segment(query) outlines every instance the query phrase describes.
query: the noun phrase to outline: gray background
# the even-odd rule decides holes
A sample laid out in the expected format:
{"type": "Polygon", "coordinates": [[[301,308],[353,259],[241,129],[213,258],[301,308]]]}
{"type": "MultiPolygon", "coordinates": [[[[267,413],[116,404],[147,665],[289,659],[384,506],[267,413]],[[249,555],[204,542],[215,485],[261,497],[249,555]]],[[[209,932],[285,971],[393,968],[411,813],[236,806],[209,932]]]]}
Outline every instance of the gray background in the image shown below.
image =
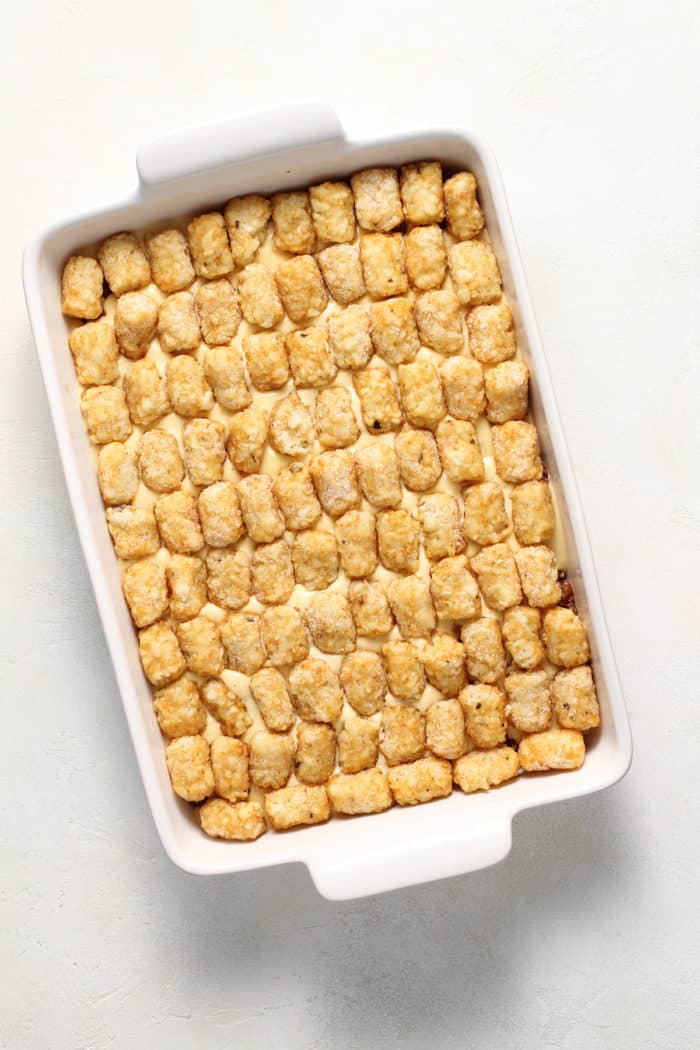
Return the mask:
{"type": "Polygon", "coordinates": [[[0,668],[3,705],[0,1046],[23,1050],[280,1046],[285,1048],[496,1047],[584,1050],[681,1050],[696,1046],[700,1013],[692,982],[698,966],[698,550],[699,238],[698,15],[694,3],[443,3],[257,4],[124,1],[115,7],[75,0],[25,0],[6,15],[7,52],[0,70],[4,102],[0,373],[0,481],[3,490],[0,668]],[[636,757],[626,781],[603,795],[523,815],[515,823],[512,855],[492,870],[355,903],[326,904],[299,867],[204,881],[185,876],[164,859],[149,816],[72,520],[21,296],[18,258],[26,238],[53,219],[121,197],[135,183],[134,149],[164,131],[305,94],[327,97],[351,131],[366,135],[436,123],[469,125],[489,139],[499,157],[579,482],[635,739],[636,757]]]}

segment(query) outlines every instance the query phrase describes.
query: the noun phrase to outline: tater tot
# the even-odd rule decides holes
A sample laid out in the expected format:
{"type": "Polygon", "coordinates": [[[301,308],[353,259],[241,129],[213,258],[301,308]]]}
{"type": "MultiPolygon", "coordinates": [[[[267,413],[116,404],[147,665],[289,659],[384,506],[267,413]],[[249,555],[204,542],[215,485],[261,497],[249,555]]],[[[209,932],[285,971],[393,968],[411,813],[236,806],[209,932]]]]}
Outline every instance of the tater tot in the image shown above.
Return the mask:
{"type": "Polygon", "coordinates": [[[505,653],[503,647],[499,622],[494,618],[483,617],[463,625],[461,632],[461,639],[464,647],[469,677],[475,681],[491,684],[499,680],[505,671],[505,653]]]}
{"type": "Polygon", "coordinates": [[[299,781],[305,784],[315,785],[324,783],[331,775],[335,767],[336,735],[333,729],[327,724],[302,721],[298,727],[295,772],[299,781]]]}
{"type": "Polygon", "coordinates": [[[394,168],[369,168],[354,174],[351,178],[351,185],[355,200],[355,210],[358,222],[362,230],[386,232],[401,224],[404,219],[397,174],[394,168]]]}
{"type": "Polygon", "coordinates": [[[121,354],[130,359],[139,359],[147,353],[150,343],[156,335],[159,311],[159,303],[146,292],[138,291],[125,293],[117,302],[114,318],[114,332],[121,354]]]}
{"type": "Polygon", "coordinates": [[[133,423],[140,426],[148,426],[170,412],[171,408],[166,387],[166,382],[154,362],[149,357],[132,363],[124,377],[124,392],[130,417],[133,423]]]}
{"type": "Polygon", "coordinates": [[[211,795],[214,789],[214,777],[210,761],[210,752],[208,743],[201,735],[181,736],[166,746],[166,762],[173,789],[178,796],[189,802],[198,802],[211,795]]]}
{"type": "Polygon", "coordinates": [[[117,557],[126,560],[144,557],[157,551],[160,543],[156,522],[152,507],[143,507],[120,506],[107,509],[106,514],[107,525],[112,539],[117,557]]]}
{"type": "Polygon", "coordinates": [[[197,503],[200,521],[205,542],[208,546],[219,548],[229,546],[237,542],[244,533],[244,529],[238,493],[234,482],[219,481],[209,485],[200,492],[197,503]]]}
{"type": "Polygon", "coordinates": [[[393,620],[384,589],[381,583],[359,579],[350,581],[348,588],[348,595],[357,635],[368,637],[380,637],[388,633],[393,625],[393,620]]]}
{"type": "Polygon", "coordinates": [[[244,523],[249,536],[256,543],[272,542],[284,533],[284,523],[273,493],[272,479],[265,475],[251,474],[238,482],[238,491],[244,523]]]}
{"type": "Polygon", "coordinates": [[[260,802],[250,801],[232,803],[220,798],[210,798],[198,809],[202,830],[210,837],[233,841],[253,841],[266,832],[266,825],[263,806],[260,802]]]}
{"type": "Polygon", "coordinates": [[[197,216],[190,221],[187,228],[188,241],[195,271],[198,276],[207,279],[222,277],[231,272],[234,265],[223,215],[215,211],[197,216]]]}
{"type": "Polygon", "coordinates": [[[445,695],[449,697],[456,696],[466,683],[465,653],[462,644],[450,634],[440,633],[435,635],[424,648],[422,654],[422,659],[426,675],[431,685],[445,695]]]}
{"type": "Polygon", "coordinates": [[[553,504],[548,484],[543,481],[529,481],[514,487],[510,494],[511,500],[514,532],[519,543],[523,545],[546,543],[553,538],[555,527],[555,520],[553,504]]]}
{"type": "Polygon", "coordinates": [[[256,703],[267,728],[272,731],[283,732],[291,728],[296,719],[289,695],[286,681],[282,674],[275,668],[263,668],[253,675],[250,680],[251,693],[256,703]]]}
{"type": "Polygon", "coordinates": [[[467,325],[472,355],[475,359],[483,364],[497,364],[514,357],[516,350],[516,343],[512,313],[507,303],[503,300],[497,304],[473,307],[467,314],[467,325]]]}
{"type": "Polygon", "coordinates": [[[522,421],[512,421],[501,425],[492,427],[491,432],[496,471],[503,481],[515,484],[540,479],[543,474],[537,431],[532,424],[522,421]]]}
{"type": "Polygon", "coordinates": [[[204,374],[211,387],[216,401],[224,408],[233,413],[248,407],[251,403],[251,396],[247,383],[240,353],[235,347],[217,346],[208,348],[204,356],[204,374]]]}
{"type": "Polygon", "coordinates": [[[316,260],[310,255],[300,255],[280,263],[274,271],[279,295],[286,313],[295,324],[308,322],[318,317],[324,310],[328,302],[328,295],[316,260]]]}
{"type": "Polygon", "coordinates": [[[353,373],[353,385],[360,401],[362,418],[366,429],[374,435],[398,429],[403,421],[403,416],[396,388],[388,370],[383,367],[372,367],[353,373]]]}
{"type": "Polygon", "coordinates": [[[280,333],[262,332],[246,336],[243,340],[243,346],[251,382],[258,391],[266,391],[279,389],[287,383],[289,376],[289,366],[284,338],[280,333]]]}
{"type": "Polygon", "coordinates": [[[260,469],[267,444],[269,423],[267,412],[260,408],[252,406],[232,415],[229,419],[229,427],[226,445],[226,450],[233,465],[241,473],[255,476],[260,469]]]}
{"type": "Polygon", "coordinates": [[[201,284],[195,291],[195,299],[202,337],[208,346],[222,346],[230,342],[238,330],[242,317],[237,295],[228,279],[222,278],[201,284]]]}
{"type": "Polygon", "coordinates": [[[187,667],[176,634],[168,624],[160,621],[139,631],[139,653],[144,672],[149,681],[156,687],[164,686],[180,677],[187,667]]]}
{"type": "Polygon", "coordinates": [[[329,387],[318,392],[315,407],[315,417],[316,429],[321,446],[325,448],[344,448],[353,444],[359,438],[360,430],[353,410],[350,392],[345,387],[329,387]]]}
{"type": "Polygon", "coordinates": [[[65,264],[62,277],[61,300],[62,313],[66,316],[89,320],[99,318],[103,311],[103,272],[99,264],[95,259],[84,256],[71,256],[65,264]]]}
{"type": "Polygon", "coordinates": [[[558,604],[561,599],[561,588],[559,583],[556,558],[552,550],[546,546],[538,545],[521,548],[515,552],[515,559],[524,595],[530,606],[542,608],[558,604]]]}
{"type": "Polygon", "coordinates": [[[418,572],[420,548],[420,524],[409,512],[403,509],[381,511],[377,516],[377,538],[380,561],[385,568],[398,573],[413,573],[418,572]]]}
{"type": "Polygon", "coordinates": [[[512,549],[505,542],[484,547],[471,560],[471,567],[477,576],[479,587],[486,602],[492,610],[503,611],[512,606],[519,604],[522,598],[522,591],[517,568],[512,549]]]}
{"type": "Polygon", "coordinates": [[[365,498],[374,506],[379,508],[396,506],[401,501],[402,495],[397,455],[393,447],[388,444],[372,444],[359,449],[355,456],[358,472],[360,487],[365,498]]]}
{"type": "Polygon", "coordinates": [[[369,512],[357,510],[349,510],[335,521],[335,531],[342,567],[346,574],[352,578],[359,578],[371,575],[378,563],[375,516],[369,512]]]}
{"type": "Polygon", "coordinates": [[[422,714],[415,709],[401,705],[394,705],[383,708],[379,732],[379,747],[389,766],[413,761],[421,757],[425,749],[425,723],[422,714]]]}
{"type": "Polygon", "coordinates": [[[386,772],[394,800],[400,806],[413,805],[448,796],[452,789],[452,767],[450,762],[430,755],[417,761],[392,767],[386,772]]]}
{"type": "Polygon", "coordinates": [[[343,307],[355,302],[365,294],[366,290],[360,261],[359,248],[356,244],[347,244],[334,244],[320,251],[317,258],[324,281],[333,299],[343,307]]]}
{"type": "Polygon", "coordinates": [[[283,787],[289,780],[293,769],[295,745],[292,737],[285,734],[270,733],[262,730],[255,733],[249,743],[249,769],[251,782],[267,791],[283,787]]]}
{"type": "Polygon", "coordinates": [[[461,756],[467,747],[465,731],[464,713],[459,700],[453,698],[436,701],[428,709],[425,716],[426,736],[426,745],[437,757],[453,760],[461,756]]]}
{"type": "Polygon", "coordinates": [[[539,666],[544,658],[545,652],[540,635],[541,625],[540,610],[522,606],[516,606],[508,609],[504,615],[502,632],[506,647],[513,662],[524,670],[532,670],[539,666]]]}
{"type": "Polygon", "coordinates": [[[350,718],[345,720],[338,736],[338,753],[339,763],[343,773],[354,773],[373,767],[376,763],[378,755],[378,735],[379,727],[370,720],[362,718],[350,718]]]}
{"type": "Polygon", "coordinates": [[[410,701],[416,701],[420,700],[425,689],[425,676],[422,663],[417,648],[412,643],[396,639],[393,639],[383,645],[382,649],[388,686],[394,696],[400,699],[410,701]]]}
{"type": "Polygon", "coordinates": [[[206,570],[205,565],[200,558],[176,554],[171,556],[167,567],[166,574],[170,597],[170,614],[173,619],[180,621],[192,619],[199,613],[207,600],[206,587],[206,570]]]}
{"type": "Polygon", "coordinates": [[[279,831],[302,825],[311,825],[325,822],[330,817],[330,806],[325,786],[310,786],[299,784],[269,792],[264,799],[266,813],[272,827],[279,831]]]}
{"type": "Polygon", "coordinates": [[[204,615],[199,615],[191,620],[179,623],[176,628],[176,634],[188,669],[194,673],[207,676],[216,676],[222,671],[224,664],[224,652],[220,637],[219,625],[204,615]]]}
{"type": "Polygon", "coordinates": [[[393,801],[386,774],[380,769],[367,769],[369,770],[348,774],[334,774],[328,781],[327,790],[333,811],[340,814],[355,815],[381,812],[391,807],[393,801]]]}
{"type": "Polygon", "coordinates": [[[446,413],[441,381],[435,368],[430,362],[421,360],[398,366],[398,378],[401,403],[406,420],[414,426],[420,428],[433,429],[446,413]]]}
{"type": "Polygon", "coordinates": [[[123,391],[119,387],[109,386],[96,386],[85,390],[80,399],[81,410],[84,417],[90,440],[94,445],[102,445],[117,441],[125,441],[132,431],[132,425],[123,391]]]}
{"type": "Polygon", "coordinates": [[[154,709],[161,733],[172,739],[179,737],[197,735],[204,732],[206,725],[206,710],[202,704],[196,682],[184,675],[176,681],[156,691],[154,698],[154,709]]]}
{"type": "Polygon", "coordinates": [[[416,226],[406,234],[404,241],[406,269],[410,283],[419,292],[439,289],[445,280],[447,269],[447,254],[441,229],[438,225],[416,226]]]}
{"type": "Polygon", "coordinates": [[[462,533],[462,516],[459,504],[455,497],[446,493],[438,492],[421,498],[418,502],[418,511],[423,533],[423,543],[426,556],[431,560],[454,555],[464,550],[465,542],[462,533]]]}
{"type": "Polygon", "coordinates": [[[329,341],[336,365],[340,368],[347,369],[364,368],[372,355],[373,349],[370,336],[370,313],[365,305],[357,304],[329,317],[328,322],[329,341]]]}
{"type": "Polygon", "coordinates": [[[356,230],[353,193],[347,184],[340,182],[325,182],[309,188],[309,198],[315,232],[319,243],[334,243],[353,242],[356,230]]]}
{"type": "Polygon", "coordinates": [[[248,323],[267,329],[274,328],[283,318],[284,312],[274,276],[268,268],[260,263],[250,263],[238,276],[238,288],[240,305],[243,316],[248,323]]]}
{"type": "Polygon", "coordinates": [[[408,290],[408,281],[405,266],[403,239],[403,234],[367,233],[360,238],[360,259],[366,289],[372,299],[383,299],[405,294],[408,290]]]}
{"type": "Polygon", "coordinates": [[[346,450],[334,450],[323,453],[312,460],[311,467],[311,474],[319,501],[324,511],[334,518],[338,518],[346,512],[359,506],[361,498],[357,477],[357,471],[355,459],[352,453],[346,450]]]}
{"type": "Polygon", "coordinates": [[[387,687],[386,678],[381,658],[376,652],[365,650],[357,650],[344,656],[341,665],[339,675],[341,685],[348,701],[359,716],[370,716],[380,710],[384,703],[387,687]]]}
{"type": "Polygon", "coordinates": [[[430,431],[405,429],[396,435],[394,443],[401,479],[406,487],[413,491],[421,492],[433,487],[442,473],[442,466],[436,442],[430,431]]]}
{"type": "Polygon", "coordinates": [[[101,447],[98,456],[98,480],[103,500],[107,506],[118,506],[128,504],[134,500],[139,484],[139,473],[135,458],[122,442],[112,442],[101,447]]]}
{"type": "Polygon", "coordinates": [[[317,388],[330,384],[337,374],[337,367],[329,341],[327,328],[318,326],[301,330],[294,330],[285,337],[290,367],[297,388],[317,388]]]}
{"type": "Polygon", "coordinates": [[[448,266],[457,297],[461,304],[476,306],[496,303],[501,294],[501,277],[497,261],[491,246],[480,241],[468,240],[453,245],[448,251],[448,266]]]}
{"type": "Polygon", "coordinates": [[[438,618],[459,621],[477,618],[481,612],[481,599],[477,583],[469,569],[469,561],[465,555],[458,555],[453,557],[442,559],[432,565],[430,588],[438,618]]]}
{"type": "Polygon", "coordinates": [[[558,672],[554,678],[552,684],[552,692],[557,719],[561,727],[585,731],[598,726],[600,722],[600,711],[593,676],[590,666],[583,666],[558,672]]]}
{"type": "Polygon", "coordinates": [[[569,668],[588,663],[590,652],[585,628],[578,615],[566,608],[556,608],[547,611],[543,618],[543,637],[548,659],[557,666],[569,668]]]}
{"type": "Polygon", "coordinates": [[[99,262],[111,291],[115,296],[120,297],[125,293],[141,289],[150,283],[151,279],[150,267],[145,253],[134,234],[123,232],[108,237],[100,246],[97,253],[99,262]]]}
{"type": "Polygon", "coordinates": [[[273,483],[273,490],[287,529],[295,531],[310,528],[317,522],[322,513],[320,504],[316,496],[310,470],[306,464],[293,463],[285,470],[280,471],[273,483]]]}
{"type": "Polygon", "coordinates": [[[317,530],[308,530],[300,533],[295,537],[292,549],[292,557],[296,582],[310,590],[325,590],[337,578],[339,565],[337,544],[333,533],[317,530]]]}
{"type": "Polygon", "coordinates": [[[201,334],[194,298],[189,291],[181,291],[167,297],[160,307],[157,332],[161,348],[168,353],[180,353],[196,350],[200,344],[201,334]]]}
{"type": "Polygon", "coordinates": [[[248,747],[242,740],[222,734],[213,740],[210,746],[210,757],[214,778],[216,794],[232,802],[242,801],[248,798],[250,781],[248,763],[248,747]]]}
{"type": "Polygon", "coordinates": [[[391,366],[413,361],[420,347],[420,342],[413,314],[413,304],[408,298],[398,297],[373,303],[370,310],[371,324],[371,338],[375,351],[391,366]]]}
{"type": "Polygon", "coordinates": [[[500,543],[511,534],[511,526],[507,511],[502,487],[495,482],[486,482],[470,486],[464,493],[464,532],[467,539],[482,546],[500,543]]]}
{"type": "Polygon", "coordinates": [[[309,410],[296,392],[293,391],[275,403],[270,414],[269,436],[272,447],[279,453],[289,456],[304,456],[312,450],[315,438],[315,432],[313,419],[309,410]]]}
{"type": "Polygon", "coordinates": [[[444,182],[444,193],[447,216],[447,226],[453,237],[460,241],[472,238],[478,234],[484,227],[484,218],[476,196],[477,186],[476,180],[473,174],[469,172],[459,172],[444,182]]]}
{"type": "Polygon", "coordinates": [[[225,648],[228,666],[234,671],[250,676],[255,674],[264,664],[267,656],[262,640],[260,614],[250,611],[231,613],[221,624],[221,638],[225,648]]]}
{"type": "Polygon", "coordinates": [[[448,417],[439,422],[436,429],[436,439],[443,467],[449,479],[457,483],[482,481],[484,477],[484,466],[476,431],[472,423],[468,421],[452,419],[448,417]]]}
{"type": "Polygon", "coordinates": [[[528,413],[529,371],[526,365],[521,360],[510,360],[490,368],[485,377],[485,390],[487,402],[487,417],[490,422],[500,424],[513,420],[522,420],[528,413]]]}
{"type": "Polygon", "coordinates": [[[275,667],[287,667],[299,663],[309,656],[309,641],[303,620],[296,609],[286,606],[266,609],[262,615],[261,622],[262,640],[271,665],[275,667]]]}
{"type": "Polygon", "coordinates": [[[465,686],[459,696],[459,701],[464,710],[467,731],[470,739],[479,748],[492,748],[504,743],[506,738],[505,697],[500,689],[492,685],[478,683],[465,686]]]}
{"type": "Polygon", "coordinates": [[[195,273],[191,260],[185,236],[177,229],[168,229],[146,238],[146,252],[150,263],[153,280],[160,290],[166,294],[176,292],[189,287],[195,278],[195,273]]]}
{"type": "Polygon", "coordinates": [[[356,633],[353,619],[347,597],[336,591],[315,592],[310,599],[306,611],[306,619],[316,647],[324,653],[338,654],[350,652],[354,648],[356,633]]]}
{"type": "Polygon", "coordinates": [[[249,551],[243,548],[239,549],[222,548],[210,550],[206,556],[207,580],[207,595],[211,602],[225,609],[238,610],[247,604],[252,592],[251,556],[249,551]]]}
{"type": "Polygon", "coordinates": [[[283,538],[271,543],[258,545],[253,553],[252,570],[253,591],[258,601],[267,605],[277,605],[287,601],[294,589],[295,581],[291,555],[289,547],[283,538]]]}
{"type": "Polygon", "coordinates": [[[289,688],[294,706],[299,716],[308,721],[335,722],[341,712],[343,704],[343,695],[337,675],[323,659],[309,657],[296,664],[289,673],[289,688]]]}
{"type": "Polygon", "coordinates": [[[201,364],[189,355],[181,355],[167,362],[167,392],[173,411],[185,418],[191,418],[204,414],[210,410],[213,404],[213,394],[207,382],[201,364]]]}
{"type": "Polygon", "coordinates": [[[140,628],[152,624],[166,613],[169,604],[165,567],[159,560],[151,558],[134,562],[126,566],[122,575],[122,587],[134,624],[140,628]]]}
{"type": "Polygon", "coordinates": [[[104,385],[112,383],[117,377],[118,350],[113,328],[105,319],[97,321],[88,322],[74,329],[69,336],[69,345],[73,358],[78,382],[83,386],[104,385]]]}
{"type": "Polygon", "coordinates": [[[507,675],[504,683],[508,704],[506,710],[509,725],[522,732],[530,733],[547,729],[551,721],[552,699],[550,689],[550,677],[544,670],[533,672],[516,672],[507,675]]]}
{"type": "Polygon", "coordinates": [[[517,774],[519,769],[518,753],[511,747],[499,747],[488,751],[474,750],[455,761],[453,772],[454,781],[464,793],[472,793],[478,791],[486,791],[514,778],[517,774]]]}
{"type": "Polygon", "coordinates": [[[155,516],[163,543],[172,553],[185,554],[193,554],[200,550],[204,544],[196,503],[191,495],[183,491],[177,491],[159,495],[154,506],[155,516]]]}
{"type": "Polygon", "coordinates": [[[458,299],[449,289],[426,291],[416,299],[415,315],[422,343],[437,352],[445,355],[458,354],[463,350],[465,342],[461,311],[458,299]]]}
{"type": "Polygon", "coordinates": [[[221,479],[226,456],[226,451],[224,443],[225,427],[217,421],[209,419],[192,419],[185,424],[183,430],[183,447],[186,469],[192,483],[197,486],[205,486],[213,484],[221,479]]]}
{"type": "Polygon", "coordinates": [[[405,639],[429,637],[438,623],[427,582],[416,576],[393,578],[386,589],[389,602],[401,634],[405,639]]]}
{"type": "Polygon", "coordinates": [[[461,356],[453,356],[442,362],[439,369],[448,413],[455,418],[475,422],[485,411],[485,393],[483,368],[478,361],[461,356]]]}
{"type": "Polygon", "coordinates": [[[276,248],[282,251],[300,255],[314,250],[316,238],[312,219],[309,195],[305,190],[273,194],[272,205],[273,239],[276,248]]]}
{"type": "Polygon", "coordinates": [[[577,769],[582,765],[585,757],[585,745],[581,732],[569,729],[551,729],[525,737],[521,742],[518,751],[521,767],[526,771],[564,770],[577,769]]]}
{"type": "Polygon", "coordinates": [[[235,198],[228,202],[224,211],[224,218],[228,232],[231,252],[235,265],[239,267],[245,266],[252,261],[265,238],[271,214],[271,206],[268,199],[260,195],[252,194],[235,198]]]}
{"type": "Polygon", "coordinates": [[[442,171],[440,163],[436,161],[429,161],[410,164],[401,168],[400,177],[400,191],[405,217],[408,222],[415,225],[441,222],[444,216],[444,205],[442,171]]]}
{"type": "Polygon", "coordinates": [[[167,431],[159,429],[145,431],[141,438],[138,450],[138,467],[141,479],[146,486],[156,493],[172,492],[179,488],[185,474],[185,469],[176,437],[167,431]]]}

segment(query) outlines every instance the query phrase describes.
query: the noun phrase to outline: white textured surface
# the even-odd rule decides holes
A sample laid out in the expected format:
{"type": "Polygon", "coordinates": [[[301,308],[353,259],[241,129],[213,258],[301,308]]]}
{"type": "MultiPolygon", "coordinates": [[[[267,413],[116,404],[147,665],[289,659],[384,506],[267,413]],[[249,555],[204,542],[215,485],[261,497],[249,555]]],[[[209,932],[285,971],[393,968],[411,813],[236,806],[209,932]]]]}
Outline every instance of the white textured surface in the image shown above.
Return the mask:
{"type": "Polygon", "coordinates": [[[683,1050],[696,1046],[700,1014],[693,986],[698,967],[697,705],[699,548],[700,234],[699,20],[693,4],[555,3],[405,3],[392,14],[378,3],[354,4],[334,27],[325,4],[124,3],[110,13],[101,4],[26,2],[13,8],[1,74],[5,100],[0,417],[3,576],[0,681],[3,709],[0,1045],[13,1050],[280,1046],[292,1050],[399,1047],[683,1050]],[[604,795],[524,815],[515,821],[513,851],[502,866],[471,876],[342,906],[322,902],[299,867],[204,882],[175,870],[161,853],[144,799],[71,518],[21,297],[18,256],[28,235],[57,217],[121,196],[134,179],[135,146],[171,128],[310,93],[327,96],[351,131],[380,132],[441,120],[471,125],[489,139],[500,160],[579,481],[635,739],[636,757],[627,780],[604,795]]]}

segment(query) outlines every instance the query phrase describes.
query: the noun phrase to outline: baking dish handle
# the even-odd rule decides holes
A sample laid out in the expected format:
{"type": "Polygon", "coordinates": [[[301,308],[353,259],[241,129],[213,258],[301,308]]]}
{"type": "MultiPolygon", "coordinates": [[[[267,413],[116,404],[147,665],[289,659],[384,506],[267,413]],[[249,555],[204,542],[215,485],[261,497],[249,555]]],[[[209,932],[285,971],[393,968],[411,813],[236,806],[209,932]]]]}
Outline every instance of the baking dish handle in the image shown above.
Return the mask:
{"type": "Polygon", "coordinates": [[[325,898],[331,900],[345,900],[377,894],[397,888],[472,872],[496,863],[509,854],[512,842],[511,822],[509,820],[475,828],[472,836],[465,841],[463,835],[454,841],[399,843],[395,849],[378,850],[370,855],[357,856],[349,860],[345,857],[336,864],[326,862],[325,858],[308,862],[310,873],[318,891],[325,898]]]}
{"type": "Polygon", "coordinates": [[[162,137],[138,150],[136,162],[142,190],[216,169],[266,155],[283,153],[291,150],[343,141],[344,137],[342,126],[332,109],[319,101],[305,101],[266,109],[232,118],[226,121],[178,131],[162,137]]]}

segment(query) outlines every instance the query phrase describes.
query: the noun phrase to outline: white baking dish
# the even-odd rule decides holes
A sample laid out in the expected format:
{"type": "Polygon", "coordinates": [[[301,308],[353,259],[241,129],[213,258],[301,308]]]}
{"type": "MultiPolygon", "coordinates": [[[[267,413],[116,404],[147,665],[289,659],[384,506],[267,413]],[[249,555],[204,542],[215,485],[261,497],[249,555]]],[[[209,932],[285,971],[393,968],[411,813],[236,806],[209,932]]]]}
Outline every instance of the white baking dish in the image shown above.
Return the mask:
{"type": "Polygon", "coordinates": [[[58,224],[31,243],[25,254],[23,272],[26,298],[73,509],[149,802],[163,845],[174,863],[194,874],[219,874],[290,862],[306,863],[319,891],[328,898],[345,899],[475,870],[501,860],[510,850],[512,817],[527,807],[587,794],[615,783],[625,774],[631,759],[630,730],[601,603],[587,535],[547,367],[530,304],[500,176],[489,150],[470,132],[434,129],[370,142],[348,141],[335,115],[323,105],[305,102],[170,136],[141,151],[136,159],[141,184],[124,202],[58,224]],[[557,494],[568,551],[568,572],[590,637],[602,717],[601,729],[589,735],[585,766],[574,772],[527,776],[490,793],[465,796],[457,790],[447,799],[409,809],[395,809],[366,818],[339,819],[292,833],[268,833],[256,842],[238,844],[211,840],[202,834],[192,809],[173,795],[166,770],[162,739],[152,711],[151,692],[141,670],[132,624],[121,592],[118,567],[107,532],[91,447],[86,436],[60,302],[60,273],[68,254],[117,230],[136,228],[220,204],[237,194],[292,188],[375,164],[397,165],[421,158],[439,158],[447,168],[470,168],[477,176],[483,208],[516,319],[521,350],[533,373],[532,408],[549,473],[557,494]]]}

